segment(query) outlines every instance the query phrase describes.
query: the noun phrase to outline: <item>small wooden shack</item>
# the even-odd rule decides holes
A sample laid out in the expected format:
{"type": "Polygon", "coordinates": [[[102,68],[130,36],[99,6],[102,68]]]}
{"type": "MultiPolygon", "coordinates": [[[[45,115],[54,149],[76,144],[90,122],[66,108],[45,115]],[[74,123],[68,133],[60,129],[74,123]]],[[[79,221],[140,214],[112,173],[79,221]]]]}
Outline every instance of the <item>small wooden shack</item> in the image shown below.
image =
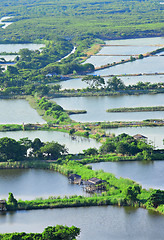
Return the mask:
{"type": "Polygon", "coordinates": [[[70,183],[75,184],[79,184],[79,186],[82,182],[81,176],[76,174],[71,174],[68,178],[70,183]]]}
{"type": "Polygon", "coordinates": [[[139,134],[137,134],[132,137],[137,140],[142,140],[147,141],[148,138],[146,136],[139,134]]]}
{"type": "Polygon", "coordinates": [[[0,211],[6,211],[7,210],[6,205],[6,200],[0,200],[0,211]]]}
{"type": "Polygon", "coordinates": [[[93,177],[93,178],[86,180],[88,181],[83,181],[84,187],[84,189],[86,192],[93,193],[96,191],[101,191],[106,190],[105,184],[106,182],[107,181],[103,180],[93,177]]]}

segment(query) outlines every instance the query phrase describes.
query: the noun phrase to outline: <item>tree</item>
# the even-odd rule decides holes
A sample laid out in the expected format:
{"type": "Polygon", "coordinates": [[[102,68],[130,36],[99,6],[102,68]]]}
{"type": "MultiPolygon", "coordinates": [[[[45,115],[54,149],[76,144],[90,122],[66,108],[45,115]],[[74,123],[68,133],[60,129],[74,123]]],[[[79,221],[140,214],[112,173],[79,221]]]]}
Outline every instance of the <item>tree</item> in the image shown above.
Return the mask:
{"type": "Polygon", "coordinates": [[[116,148],[114,143],[111,141],[107,141],[103,144],[102,145],[99,150],[100,152],[104,154],[112,152],[114,152],[116,148]]]}
{"type": "Polygon", "coordinates": [[[147,202],[149,206],[157,208],[155,207],[158,207],[158,205],[163,204],[164,204],[164,191],[159,189],[157,190],[153,190],[153,191],[150,196],[147,202]]]}
{"type": "Polygon", "coordinates": [[[22,145],[14,139],[8,138],[9,137],[5,137],[0,139],[0,157],[1,161],[14,160],[14,161],[18,160],[22,160],[26,155],[26,147],[22,145]]]}
{"type": "Polygon", "coordinates": [[[105,84],[104,78],[100,77],[101,76],[87,75],[89,76],[85,76],[83,79],[82,77],[82,81],[86,82],[91,88],[96,88],[104,86],[105,84]]]}
{"type": "Polygon", "coordinates": [[[140,186],[137,184],[136,184],[132,186],[128,186],[125,190],[126,199],[129,200],[136,201],[137,199],[137,195],[141,193],[141,186],[140,186]]]}
{"type": "Polygon", "coordinates": [[[7,68],[7,72],[10,74],[18,74],[18,69],[16,67],[8,65],[7,68]]]}
{"type": "Polygon", "coordinates": [[[74,134],[76,130],[73,128],[69,130],[69,134],[72,135],[74,134]]]}
{"type": "Polygon", "coordinates": [[[80,229],[73,226],[71,227],[64,226],[60,225],[56,225],[55,227],[50,227],[50,226],[46,228],[42,234],[42,239],[49,240],[75,240],[75,239],[80,233],[80,229]]]}
{"type": "Polygon", "coordinates": [[[87,155],[97,155],[98,154],[98,150],[95,148],[90,148],[86,150],[83,150],[84,154],[87,155]]]}
{"type": "Polygon", "coordinates": [[[48,155],[49,158],[50,156],[50,158],[55,160],[61,157],[62,155],[67,153],[68,151],[65,147],[65,145],[60,145],[59,143],[55,142],[49,142],[44,145],[46,146],[41,147],[40,150],[43,155],[48,155]]]}
{"type": "Polygon", "coordinates": [[[40,149],[43,145],[43,144],[39,138],[35,138],[31,145],[31,146],[35,152],[39,150],[40,150],[40,149]]]}
{"type": "Polygon", "coordinates": [[[20,49],[18,54],[20,55],[20,60],[23,61],[27,61],[27,62],[31,61],[32,57],[32,52],[34,52],[26,48],[22,49],[20,49]]]}
{"type": "Polygon", "coordinates": [[[143,59],[143,55],[141,54],[139,54],[138,58],[141,59],[143,59]]]}
{"type": "Polygon", "coordinates": [[[42,156],[40,149],[44,144],[45,143],[41,142],[42,141],[38,138],[35,138],[31,145],[32,149],[32,155],[36,156],[34,157],[42,156]]]}
{"type": "Polygon", "coordinates": [[[27,151],[30,147],[31,149],[32,144],[32,140],[28,139],[28,137],[23,138],[19,139],[18,143],[19,143],[27,148],[26,149],[27,151]]]}
{"type": "Polygon", "coordinates": [[[17,208],[18,204],[16,199],[14,198],[13,193],[9,192],[9,195],[7,204],[9,209],[11,210],[11,209],[15,210],[17,208]]]}
{"type": "Polygon", "coordinates": [[[129,153],[129,145],[125,142],[118,142],[116,146],[116,152],[119,153],[124,154],[129,153]]]}
{"type": "Polygon", "coordinates": [[[120,90],[125,88],[125,86],[122,80],[118,78],[115,76],[113,77],[111,78],[113,79],[108,79],[107,84],[107,89],[114,91],[113,90],[115,91],[120,90]]]}

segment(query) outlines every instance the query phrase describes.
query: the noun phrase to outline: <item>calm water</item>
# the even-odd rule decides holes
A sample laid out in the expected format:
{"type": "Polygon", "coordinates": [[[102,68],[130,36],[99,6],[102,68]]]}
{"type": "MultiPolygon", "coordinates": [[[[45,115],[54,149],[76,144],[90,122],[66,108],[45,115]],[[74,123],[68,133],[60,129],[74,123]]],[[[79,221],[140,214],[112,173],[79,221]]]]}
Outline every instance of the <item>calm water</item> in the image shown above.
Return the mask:
{"type": "Polygon", "coordinates": [[[7,61],[14,61],[14,59],[15,59],[17,55],[0,55],[0,58],[3,58],[7,61]]]}
{"type": "Polygon", "coordinates": [[[131,96],[120,96],[86,97],[73,97],[66,99],[68,98],[58,98],[52,99],[55,101],[60,105],[66,109],[74,109],[83,110],[81,109],[87,110],[87,114],[82,114],[72,115],[71,118],[76,121],[80,121],[84,122],[91,121],[91,122],[98,121],[127,121],[134,120],[157,119],[163,119],[164,117],[164,112],[140,112],[118,113],[107,113],[106,110],[111,108],[128,107],[157,106],[161,106],[163,102],[164,96],[163,94],[148,95],[147,93],[147,95],[131,96]]]}
{"type": "Polygon", "coordinates": [[[14,100],[7,99],[9,100],[4,99],[0,99],[0,113],[1,111],[0,120],[0,124],[10,124],[14,123],[21,124],[24,122],[25,123],[45,123],[45,122],[38,114],[29,104],[26,100],[18,99],[14,100]]]}
{"type": "MultiPolygon", "coordinates": [[[[125,60],[130,58],[130,56],[102,56],[94,55],[96,56],[92,56],[85,61],[85,63],[92,63],[95,67],[99,67],[107,64],[110,63],[110,64],[114,62],[120,62],[121,60],[125,60]]],[[[110,53],[105,53],[104,51],[104,54],[108,54],[110,53]]],[[[99,53],[100,55],[100,52],[99,53]]]]}
{"type": "Polygon", "coordinates": [[[128,128],[130,127],[125,128],[109,129],[105,131],[108,133],[113,133],[117,135],[121,134],[122,133],[126,133],[132,136],[136,134],[141,134],[147,137],[148,137],[148,141],[151,141],[153,146],[155,146],[157,148],[164,148],[163,141],[164,137],[163,132],[164,134],[164,128],[163,126],[161,127],[134,127],[128,128]]]}
{"type": "MultiPolygon", "coordinates": [[[[122,60],[129,59],[131,54],[132,55],[143,54],[155,50],[164,46],[164,38],[139,38],[141,39],[136,39],[118,40],[106,41],[106,44],[111,46],[105,46],[97,53],[98,55],[92,56],[88,59],[87,59],[86,63],[91,63],[96,67],[98,67],[109,63],[117,62],[122,60]],[[110,55],[112,56],[98,56],[100,54],[110,55]],[[117,55],[119,56],[114,56],[117,55]],[[123,56],[126,55],[128,56],[123,56]]],[[[118,71],[127,71],[124,73],[127,73],[128,67],[124,69],[118,67],[118,71]]],[[[99,71],[94,74],[102,75],[111,74],[109,73],[108,73],[104,70],[106,74],[102,74],[102,72],[99,73],[99,71]]],[[[138,71],[143,71],[140,65],[136,65],[138,71]]],[[[150,62],[149,61],[147,61],[146,62],[149,66],[150,62]]],[[[147,70],[144,65],[143,69],[147,70]]],[[[116,73],[111,73],[112,74],[118,74],[116,73]]],[[[133,71],[133,73],[137,73],[135,72],[133,71]]]]}
{"type": "Polygon", "coordinates": [[[163,47],[164,43],[164,37],[154,37],[152,38],[141,38],[131,39],[115,40],[106,41],[106,44],[117,45],[134,45],[151,46],[162,45],[163,47]]]}
{"type": "Polygon", "coordinates": [[[36,138],[40,138],[40,140],[44,142],[55,141],[60,143],[61,144],[65,144],[69,151],[69,153],[79,153],[83,151],[85,149],[89,149],[87,148],[94,147],[98,148],[102,145],[100,143],[95,141],[94,139],[90,139],[76,136],[76,138],[74,141],[69,134],[60,132],[52,131],[12,131],[10,132],[0,132],[0,138],[5,137],[13,138],[17,140],[18,140],[21,138],[27,137],[32,140],[33,140],[36,138]]]}
{"type": "Polygon", "coordinates": [[[160,82],[164,82],[164,75],[143,75],[141,76],[126,76],[128,77],[124,76],[119,78],[124,82],[125,85],[135,84],[140,81],[145,82],[156,83],[160,82]]]}
{"type": "Polygon", "coordinates": [[[107,75],[113,75],[128,74],[147,73],[163,73],[164,71],[164,56],[158,56],[156,57],[150,57],[139,60],[134,61],[119,65],[114,66],[110,68],[108,68],[101,70],[96,71],[91,74],[106,76],[107,75]]]}
{"type": "MultiPolygon", "coordinates": [[[[142,54],[156,50],[159,47],[155,46],[104,46],[99,52],[98,54],[102,54],[119,55],[135,55],[142,54]]],[[[164,43],[163,44],[164,46],[164,43]]]]}
{"type": "Polygon", "coordinates": [[[138,209],[126,207],[127,208],[119,207],[108,206],[106,207],[75,208],[59,209],[38,210],[32,211],[23,211],[4,214],[0,216],[0,232],[13,232],[17,231],[36,232],[41,232],[45,227],[49,226],[53,226],[57,224],[61,224],[70,226],[74,225],[81,228],[80,240],[133,240],[152,240],[156,239],[159,240],[163,240],[164,216],[153,214],[148,213],[145,209],[138,209]]]}
{"type": "MultiPolygon", "coordinates": [[[[139,81],[146,82],[155,83],[160,82],[164,82],[164,75],[143,75],[141,76],[125,76],[119,77],[124,83],[126,85],[135,84],[139,82],[139,81]]],[[[72,79],[65,81],[58,82],[58,84],[60,84],[62,89],[80,89],[88,87],[88,86],[89,85],[84,82],[80,80],[83,78],[74,78],[76,79],[72,79]]],[[[106,81],[111,77],[104,77],[104,80],[106,81]]]]}
{"type": "Polygon", "coordinates": [[[11,170],[4,169],[0,169],[0,193],[1,199],[4,198],[8,199],[8,192],[12,192],[16,198],[16,199],[29,200],[34,199],[38,197],[48,198],[50,196],[55,196],[76,195],[74,194],[80,195],[84,195],[84,193],[82,187],[78,185],[70,184],[67,177],[63,175],[53,171],[48,170],[32,169],[9,169],[11,170]]]}
{"type": "Polygon", "coordinates": [[[93,170],[97,170],[102,169],[106,172],[109,172],[115,174],[117,178],[118,177],[129,178],[137,182],[142,185],[143,188],[153,188],[160,189],[164,190],[164,173],[163,175],[164,169],[164,161],[158,161],[150,162],[146,163],[138,161],[139,162],[135,161],[133,162],[107,162],[95,163],[91,164],[93,168],[93,170]]]}
{"type": "Polygon", "coordinates": [[[31,43],[33,44],[0,44],[0,52],[6,52],[10,53],[10,52],[14,53],[17,52],[15,53],[19,52],[20,49],[29,48],[27,49],[33,50],[37,50],[43,47],[45,47],[45,45],[43,44],[35,44],[31,43]]]}

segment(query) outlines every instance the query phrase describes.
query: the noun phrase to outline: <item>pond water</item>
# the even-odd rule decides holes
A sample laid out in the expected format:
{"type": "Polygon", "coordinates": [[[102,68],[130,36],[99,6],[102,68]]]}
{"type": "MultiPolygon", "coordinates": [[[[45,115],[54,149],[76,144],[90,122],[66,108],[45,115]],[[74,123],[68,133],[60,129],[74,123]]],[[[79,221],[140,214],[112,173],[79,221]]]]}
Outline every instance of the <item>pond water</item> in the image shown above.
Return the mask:
{"type": "Polygon", "coordinates": [[[15,59],[17,55],[0,55],[0,61],[2,57],[3,58],[7,61],[14,61],[14,59],[15,59]]]}
{"type": "Polygon", "coordinates": [[[164,82],[164,75],[142,75],[140,76],[123,76],[119,77],[124,83],[125,85],[134,84],[135,84],[140,81],[141,83],[141,81],[144,82],[156,83],[160,82],[164,82]]]}
{"type": "Polygon", "coordinates": [[[118,65],[108,68],[102,70],[98,70],[92,73],[92,75],[99,75],[103,76],[112,75],[129,74],[146,73],[163,73],[164,71],[163,67],[164,65],[164,56],[153,56],[155,57],[150,57],[139,60],[118,65]]]}
{"type": "Polygon", "coordinates": [[[14,53],[18,53],[20,49],[28,48],[30,50],[38,50],[45,46],[44,44],[40,44],[28,43],[30,44],[24,43],[26,44],[0,44],[0,52],[14,53]]]}
{"type": "MultiPolygon", "coordinates": [[[[156,83],[160,82],[164,82],[164,75],[144,75],[140,76],[123,76],[119,77],[124,83],[126,85],[135,84],[140,81],[145,82],[156,83]]],[[[80,80],[83,78],[75,78],[68,80],[59,82],[57,83],[61,85],[61,89],[80,89],[88,87],[88,86],[89,85],[84,82],[80,80]]],[[[104,80],[107,81],[107,80],[112,77],[104,77],[104,80]]]]}
{"type": "Polygon", "coordinates": [[[151,141],[153,146],[155,146],[157,148],[164,148],[163,141],[164,137],[163,132],[164,134],[164,127],[162,126],[160,127],[129,127],[110,129],[104,130],[108,133],[112,133],[116,134],[116,136],[122,133],[124,133],[128,134],[132,136],[136,134],[140,134],[145,136],[148,137],[148,141],[151,141]]]}
{"type": "Polygon", "coordinates": [[[81,228],[80,240],[109,240],[107,239],[116,240],[139,240],[155,240],[153,239],[163,240],[164,216],[159,215],[154,213],[149,213],[147,210],[127,207],[118,207],[109,206],[105,207],[91,207],[77,208],[55,209],[13,212],[0,215],[0,224],[1,232],[13,232],[17,231],[22,232],[22,231],[29,232],[42,232],[46,226],[53,226],[59,224],[71,226],[73,225],[81,228]]]}
{"type": "Polygon", "coordinates": [[[16,198],[16,199],[29,200],[34,199],[40,197],[47,198],[50,196],[62,196],[62,197],[66,195],[84,195],[85,193],[80,185],[70,184],[67,177],[57,172],[48,170],[34,169],[0,169],[0,193],[1,199],[3,198],[7,199],[9,194],[7,193],[12,192],[16,198]]]}
{"type": "Polygon", "coordinates": [[[6,17],[2,17],[0,20],[0,24],[3,24],[2,28],[5,29],[6,28],[14,22],[6,22],[4,21],[12,18],[14,17],[12,16],[8,17],[7,15],[6,17]]]}
{"type": "Polygon", "coordinates": [[[160,46],[158,45],[163,46],[164,44],[164,37],[154,37],[152,38],[140,38],[130,39],[114,40],[104,41],[107,43],[105,44],[118,45],[131,45],[142,46],[140,45],[145,46],[160,46]]]}
{"type": "Polygon", "coordinates": [[[105,65],[109,63],[110,64],[116,62],[120,62],[121,60],[125,60],[130,58],[130,56],[104,56],[94,55],[96,56],[92,56],[85,61],[85,63],[90,63],[94,65],[95,67],[99,67],[105,65]]]}
{"type": "Polygon", "coordinates": [[[102,169],[106,172],[109,172],[115,174],[117,178],[118,177],[129,178],[137,182],[142,185],[142,187],[147,189],[152,188],[160,189],[164,190],[164,173],[163,175],[164,169],[164,161],[153,161],[149,162],[135,161],[124,161],[122,162],[107,162],[95,163],[91,164],[93,168],[93,170],[97,170],[102,169]]]}
{"type": "MultiPolygon", "coordinates": [[[[142,54],[153,51],[164,46],[164,38],[160,37],[162,38],[146,38],[134,39],[118,40],[114,40],[106,41],[107,46],[102,47],[102,48],[95,56],[91,56],[91,57],[87,59],[85,63],[92,63],[95,67],[99,67],[106,64],[110,64],[114,62],[118,62],[122,60],[129,59],[130,57],[135,55],[142,54]],[[104,55],[111,55],[109,56],[101,56],[101,54],[104,55]]],[[[101,74],[102,75],[101,73],[97,72],[97,74],[101,74]]]]}
{"type": "Polygon", "coordinates": [[[68,148],[70,154],[71,153],[75,154],[78,153],[83,152],[84,149],[87,149],[91,147],[99,148],[101,145],[101,144],[93,139],[83,138],[85,137],[80,137],[76,136],[75,139],[71,139],[73,138],[67,133],[65,133],[54,131],[12,131],[10,132],[0,132],[0,138],[5,137],[13,138],[14,139],[18,141],[20,138],[24,138],[27,137],[32,140],[36,139],[34,138],[38,138],[43,142],[49,142],[53,141],[58,142],[63,145],[64,143],[67,148],[68,148]]]}
{"type": "Polygon", "coordinates": [[[14,123],[21,124],[24,122],[25,123],[45,123],[45,122],[38,114],[29,104],[26,100],[20,99],[11,100],[9,99],[0,99],[0,113],[1,111],[0,120],[0,124],[10,124],[14,123]]]}
{"type": "MultiPolygon", "coordinates": [[[[160,47],[154,46],[129,46],[131,45],[127,46],[114,46],[110,45],[112,46],[104,46],[98,53],[98,54],[102,54],[119,55],[133,55],[133,56],[135,55],[142,54],[153,51],[159,48],[160,47]]],[[[164,46],[164,43],[163,44],[164,46]]]]}
{"type": "Polygon", "coordinates": [[[111,108],[128,107],[132,107],[161,106],[163,102],[164,95],[160,94],[150,95],[146,94],[146,95],[119,96],[113,96],[91,97],[78,97],[62,98],[58,98],[52,99],[55,101],[65,109],[80,110],[87,110],[87,114],[80,114],[72,115],[71,118],[76,121],[87,122],[92,121],[90,122],[103,121],[126,121],[152,119],[164,119],[164,111],[158,112],[138,112],[116,113],[107,113],[106,110],[111,108]]]}

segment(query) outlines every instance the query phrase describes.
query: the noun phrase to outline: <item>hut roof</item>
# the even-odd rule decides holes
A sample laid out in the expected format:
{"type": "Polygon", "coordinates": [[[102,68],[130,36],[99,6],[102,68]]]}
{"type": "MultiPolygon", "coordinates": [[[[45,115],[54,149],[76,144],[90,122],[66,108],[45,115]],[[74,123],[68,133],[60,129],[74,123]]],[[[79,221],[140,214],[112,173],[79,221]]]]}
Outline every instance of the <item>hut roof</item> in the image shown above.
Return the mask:
{"type": "Polygon", "coordinates": [[[138,139],[147,139],[147,137],[143,135],[139,134],[137,134],[133,136],[133,138],[138,139]]]}
{"type": "Polygon", "coordinates": [[[102,182],[102,180],[94,177],[89,179],[88,178],[88,182],[95,184],[103,183],[102,182]]]}
{"type": "Polygon", "coordinates": [[[73,180],[77,179],[81,179],[81,176],[76,174],[71,174],[69,177],[69,179],[73,180]]]}

